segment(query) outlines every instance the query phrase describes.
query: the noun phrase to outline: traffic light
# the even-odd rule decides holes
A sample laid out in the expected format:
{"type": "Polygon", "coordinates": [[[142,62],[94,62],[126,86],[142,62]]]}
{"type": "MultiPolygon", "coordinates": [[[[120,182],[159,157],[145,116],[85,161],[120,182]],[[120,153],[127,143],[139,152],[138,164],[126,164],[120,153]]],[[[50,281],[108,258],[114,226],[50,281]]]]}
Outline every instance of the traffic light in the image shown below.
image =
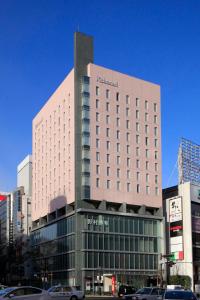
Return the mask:
{"type": "Polygon", "coordinates": [[[174,261],[168,261],[167,264],[170,268],[171,267],[176,264],[174,261]]]}

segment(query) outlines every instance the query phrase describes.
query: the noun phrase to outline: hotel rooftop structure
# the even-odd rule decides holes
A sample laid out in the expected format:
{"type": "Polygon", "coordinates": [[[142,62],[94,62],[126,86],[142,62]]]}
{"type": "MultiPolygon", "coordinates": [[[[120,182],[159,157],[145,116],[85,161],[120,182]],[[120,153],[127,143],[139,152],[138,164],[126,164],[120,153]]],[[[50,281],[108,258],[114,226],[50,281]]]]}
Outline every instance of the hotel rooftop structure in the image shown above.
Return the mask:
{"type": "Polygon", "coordinates": [[[150,277],[157,276],[159,255],[163,248],[162,235],[161,140],[160,119],[160,87],[156,84],[152,83],[93,64],[93,38],[76,31],[74,45],[74,67],[33,120],[33,171],[32,194],[32,214],[33,220],[32,237],[33,247],[37,253],[41,253],[41,246],[46,247],[53,242],[58,244],[47,254],[45,271],[38,268],[44,256],[36,261],[35,272],[40,276],[52,274],[53,280],[73,284],[81,284],[85,290],[90,288],[94,290],[97,276],[101,273],[102,277],[102,288],[106,291],[111,288],[112,276],[118,282],[133,282],[144,283],[144,274],[150,277]]]}

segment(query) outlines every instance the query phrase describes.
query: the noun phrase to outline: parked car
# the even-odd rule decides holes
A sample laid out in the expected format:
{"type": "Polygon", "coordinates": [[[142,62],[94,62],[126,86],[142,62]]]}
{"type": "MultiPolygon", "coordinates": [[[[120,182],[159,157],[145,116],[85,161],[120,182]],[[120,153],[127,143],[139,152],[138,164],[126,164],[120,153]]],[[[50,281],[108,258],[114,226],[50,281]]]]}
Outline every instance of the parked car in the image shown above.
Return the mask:
{"type": "Polygon", "coordinates": [[[123,297],[125,295],[130,294],[134,294],[136,292],[136,288],[133,287],[128,285],[121,285],[120,287],[119,285],[118,296],[119,297],[123,297]]]}
{"type": "Polygon", "coordinates": [[[164,292],[163,300],[169,300],[167,299],[172,300],[197,300],[197,298],[195,294],[191,291],[187,290],[166,290],[165,294],[164,292]]]}
{"type": "Polygon", "coordinates": [[[124,296],[124,299],[129,300],[156,300],[161,299],[165,292],[165,289],[160,288],[156,287],[145,287],[143,288],[138,290],[136,293],[132,294],[128,294],[124,296]]]}
{"type": "Polygon", "coordinates": [[[65,300],[81,300],[85,298],[85,295],[83,291],[81,291],[79,286],[75,286],[69,287],[71,286],[67,286],[57,285],[59,286],[55,286],[51,287],[48,291],[48,294],[51,298],[64,297],[65,300]]]}
{"type": "Polygon", "coordinates": [[[31,299],[40,300],[44,300],[48,299],[48,292],[41,289],[30,286],[21,286],[19,287],[9,287],[0,291],[0,300],[11,299],[31,299]],[[28,296],[27,298],[24,296],[28,296]]]}

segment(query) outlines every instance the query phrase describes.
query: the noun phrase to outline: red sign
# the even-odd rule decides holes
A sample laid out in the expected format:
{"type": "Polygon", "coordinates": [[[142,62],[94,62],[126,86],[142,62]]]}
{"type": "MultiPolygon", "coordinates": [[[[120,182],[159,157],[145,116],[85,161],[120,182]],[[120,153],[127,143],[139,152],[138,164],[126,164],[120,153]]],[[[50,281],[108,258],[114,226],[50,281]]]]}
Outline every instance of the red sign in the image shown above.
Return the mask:
{"type": "Polygon", "coordinates": [[[112,276],[112,294],[115,294],[116,283],[116,279],[115,276],[112,276]]]}
{"type": "Polygon", "coordinates": [[[7,197],[4,195],[0,195],[0,201],[6,200],[7,197]]]}

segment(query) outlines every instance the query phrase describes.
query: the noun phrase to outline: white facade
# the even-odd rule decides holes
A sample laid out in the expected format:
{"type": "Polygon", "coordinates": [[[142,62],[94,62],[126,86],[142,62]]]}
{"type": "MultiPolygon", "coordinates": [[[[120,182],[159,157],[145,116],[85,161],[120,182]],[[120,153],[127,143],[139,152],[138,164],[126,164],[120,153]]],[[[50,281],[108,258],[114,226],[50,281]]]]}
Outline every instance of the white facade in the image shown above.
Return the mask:
{"type": "Polygon", "coordinates": [[[18,165],[17,170],[17,187],[19,187],[23,186],[24,188],[24,192],[27,196],[31,196],[32,190],[32,157],[31,155],[27,155],[23,161],[18,165]]]}
{"type": "MultiPolygon", "coordinates": [[[[191,278],[192,284],[192,288],[193,290],[195,285],[200,278],[200,263],[198,267],[198,262],[199,258],[195,255],[198,253],[198,247],[200,244],[200,240],[198,246],[198,238],[193,241],[193,235],[197,234],[198,237],[198,231],[200,230],[200,226],[198,227],[198,223],[200,224],[200,185],[191,184],[190,182],[186,182],[188,183],[181,184],[177,187],[178,191],[177,196],[165,199],[165,205],[166,203],[165,212],[167,224],[167,240],[168,246],[167,253],[169,254],[175,251],[181,251],[181,245],[179,244],[175,245],[171,243],[172,238],[170,238],[170,201],[174,200],[179,202],[181,198],[182,212],[182,219],[183,231],[182,238],[183,246],[182,248],[184,255],[183,259],[178,259],[174,261],[177,263],[170,268],[170,275],[187,275],[191,278]]],[[[180,243],[180,237],[178,237],[179,241],[180,243]]]]}

